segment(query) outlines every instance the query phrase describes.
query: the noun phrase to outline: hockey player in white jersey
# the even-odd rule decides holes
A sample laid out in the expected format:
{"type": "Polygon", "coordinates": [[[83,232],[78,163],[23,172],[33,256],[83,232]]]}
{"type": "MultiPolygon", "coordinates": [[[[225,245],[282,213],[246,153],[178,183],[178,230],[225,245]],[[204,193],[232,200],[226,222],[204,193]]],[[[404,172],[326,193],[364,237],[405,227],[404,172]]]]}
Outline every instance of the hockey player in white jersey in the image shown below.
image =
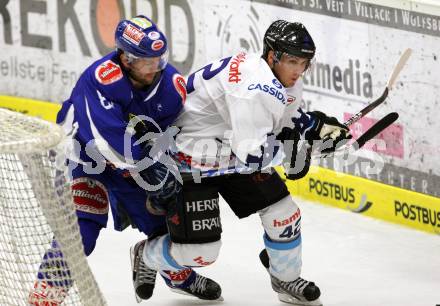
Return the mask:
{"type": "MultiPolygon", "coordinates": [[[[189,76],[187,82],[187,102],[176,124],[181,129],[176,141],[179,152],[175,157],[183,178],[183,192],[176,203],[167,207],[168,234],[146,242],[143,253],[144,263],[149,267],[157,270],[172,283],[172,275],[186,276],[184,272],[188,267],[204,267],[217,260],[221,244],[221,225],[219,215],[219,194],[223,197],[237,216],[243,218],[255,213],[259,213],[265,233],[264,238],[265,248],[260,254],[260,259],[269,272],[273,290],[277,292],[280,300],[295,305],[321,305],[319,288],[314,283],[301,278],[301,253],[300,210],[291,197],[284,182],[271,167],[280,163],[283,152],[290,157],[290,166],[286,173],[287,179],[298,179],[307,173],[310,160],[308,155],[301,159],[302,167],[295,167],[299,139],[314,140],[330,140],[331,144],[326,151],[334,150],[338,141],[350,138],[348,129],[336,119],[319,112],[304,113],[299,107],[302,96],[302,75],[310,65],[315,53],[315,44],[303,24],[278,20],[271,24],[265,34],[263,55],[239,53],[207,65],[189,76]]],[[[220,296],[220,287],[212,280],[205,281],[200,290],[214,298],[220,296]]]]}

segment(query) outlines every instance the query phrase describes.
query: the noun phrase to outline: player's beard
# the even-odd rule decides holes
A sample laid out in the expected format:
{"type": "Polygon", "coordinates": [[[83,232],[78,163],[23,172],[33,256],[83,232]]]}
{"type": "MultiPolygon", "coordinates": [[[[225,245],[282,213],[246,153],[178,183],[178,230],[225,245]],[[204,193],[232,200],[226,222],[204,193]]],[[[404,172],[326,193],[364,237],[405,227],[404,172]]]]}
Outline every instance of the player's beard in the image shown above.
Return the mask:
{"type": "Polygon", "coordinates": [[[129,77],[134,83],[133,85],[138,88],[142,88],[150,86],[160,75],[160,71],[159,71],[155,73],[153,78],[149,79],[146,78],[146,75],[134,72],[132,69],[128,68],[127,70],[129,77]]]}

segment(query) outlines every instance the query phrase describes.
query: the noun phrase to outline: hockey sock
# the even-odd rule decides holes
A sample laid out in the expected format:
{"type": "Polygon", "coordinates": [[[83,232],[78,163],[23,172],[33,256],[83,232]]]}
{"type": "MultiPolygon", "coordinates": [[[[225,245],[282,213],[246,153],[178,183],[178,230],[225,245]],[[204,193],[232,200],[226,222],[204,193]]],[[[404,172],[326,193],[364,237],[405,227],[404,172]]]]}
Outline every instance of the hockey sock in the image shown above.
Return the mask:
{"type": "Polygon", "coordinates": [[[264,233],[264,241],[269,258],[270,262],[269,270],[270,274],[283,281],[290,281],[294,280],[300,276],[302,263],[301,256],[301,235],[298,235],[294,240],[287,242],[281,242],[273,241],[264,233]]]}

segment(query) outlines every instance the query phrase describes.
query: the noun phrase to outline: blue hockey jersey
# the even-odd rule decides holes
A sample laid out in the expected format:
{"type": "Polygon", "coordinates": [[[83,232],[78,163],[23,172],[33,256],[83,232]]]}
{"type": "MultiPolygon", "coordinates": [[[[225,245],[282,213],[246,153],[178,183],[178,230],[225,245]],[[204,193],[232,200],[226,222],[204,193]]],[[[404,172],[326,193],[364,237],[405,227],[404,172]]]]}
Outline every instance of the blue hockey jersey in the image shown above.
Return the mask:
{"type": "Polygon", "coordinates": [[[79,79],[69,99],[64,102],[57,118],[57,123],[63,126],[67,135],[71,136],[80,145],[80,149],[74,148],[68,158],[81,164],[93,162],[109,162],[120,169],[127,169],[133,166],[133,161],[141,160],[144,156],[142,146],[133,144],[137,141],[133,127],[128,126],[130,119],[134,116],[142,115],[148,118],[141,124],[143,131],[163,131],[174,122],[181,110],[186,97],[186,89],[185,80],[171,64],[167,64],[160,77],[153,82],[147,89],[138,89],[134,88],[123,68],[118,55],[115,51],[98,60],[86,69],[79,79]]]}

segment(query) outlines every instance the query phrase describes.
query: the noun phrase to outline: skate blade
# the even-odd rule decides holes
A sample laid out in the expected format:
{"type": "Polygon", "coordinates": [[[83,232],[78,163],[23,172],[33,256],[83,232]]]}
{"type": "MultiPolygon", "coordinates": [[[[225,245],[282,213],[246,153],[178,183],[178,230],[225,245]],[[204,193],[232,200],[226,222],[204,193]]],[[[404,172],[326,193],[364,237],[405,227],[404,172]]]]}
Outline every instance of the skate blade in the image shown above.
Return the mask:
{"type": "Polygon", "coordinates": [[[135,297],[136,301],[138,304],[142,302],[144,300],[142,299],[136,294],[135,293],[135,297]]]}
{"type": "Polygon", "coordinates": [[[280,301],[293,305],[300,306],[323,306],[323,305],[319,298],[315,300],[311,301],[302,301],[290,295],[281,293],[278,293],[278,297],[280,301]]]}
{"type": "MultiPolygon", "coordinates": [[[[134,247],[132,247],[134,246],[130,247],[130,257],[132,272],[134,268],[134,247]]],[[[135,291],[135,297],[136,301],[138,304],[142,302],[144,300],[140,298],[136,293],[135,291]]]]}
{"type": "Polygon", "coordinates": [[[177,288],[170,288],[171,291],[179,294],[194,297],[204,301],[212,301],[216,302],[216,301],[220,302],[224,301],[224,298],[221,296],[218,298],[214,300],[201,299],[191,294],[177,288]]]}

